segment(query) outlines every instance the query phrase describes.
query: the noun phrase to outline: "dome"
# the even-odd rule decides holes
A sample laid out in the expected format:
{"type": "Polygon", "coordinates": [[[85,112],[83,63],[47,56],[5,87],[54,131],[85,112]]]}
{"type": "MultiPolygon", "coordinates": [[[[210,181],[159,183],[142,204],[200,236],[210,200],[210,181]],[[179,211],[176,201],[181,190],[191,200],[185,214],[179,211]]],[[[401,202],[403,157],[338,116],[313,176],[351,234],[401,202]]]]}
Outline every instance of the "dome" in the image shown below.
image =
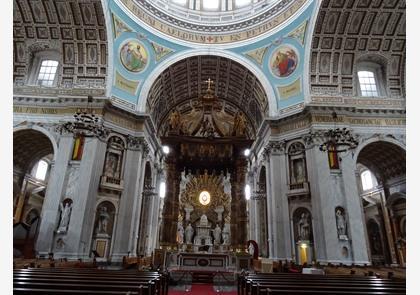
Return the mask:
{"type": "Polygon", "coordinates": [[[146,0],[152,5],[163,12],[173,17],[194,23],[211,24],[218,25],[221,23],[227,23],[236,22],[251,18],[257,14],[265,12],[278,2],[284,2],[286,1],[263,0],[146,0]]]}

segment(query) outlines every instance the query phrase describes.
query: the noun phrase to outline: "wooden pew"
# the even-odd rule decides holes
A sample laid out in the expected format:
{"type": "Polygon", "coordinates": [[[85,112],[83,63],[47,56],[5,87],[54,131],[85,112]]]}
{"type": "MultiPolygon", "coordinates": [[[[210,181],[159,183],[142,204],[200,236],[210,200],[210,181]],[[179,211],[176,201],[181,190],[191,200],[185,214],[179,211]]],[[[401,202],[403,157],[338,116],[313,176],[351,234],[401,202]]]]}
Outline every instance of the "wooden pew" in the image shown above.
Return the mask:
{"type": "Polygon", "coordinates": [[[130,294],[159,295],[166,295],[168,291],[166,276],[155,272],[150,272],[103,270],[81,269],[38,269],[14,270],[14,291],[17,294],[68,294],[72,293],[77,294],[104,294],[126,294],[130,291],[130,294]]]}
{"type": "Polygon", "coordinates": [[[295,294],[310,294],[312,290],[316,294],[341,294],[340,291],[351,295],[354,291],[363,294],[405,294],[406,289],[405,280],[380,279],[375,277],[370,277],[338,275],[327,276],[323,275],[284,274],[276,274],[255,274],[243,275],[238,278],[238,294],[242,295],[269,294],[295,294]]]}

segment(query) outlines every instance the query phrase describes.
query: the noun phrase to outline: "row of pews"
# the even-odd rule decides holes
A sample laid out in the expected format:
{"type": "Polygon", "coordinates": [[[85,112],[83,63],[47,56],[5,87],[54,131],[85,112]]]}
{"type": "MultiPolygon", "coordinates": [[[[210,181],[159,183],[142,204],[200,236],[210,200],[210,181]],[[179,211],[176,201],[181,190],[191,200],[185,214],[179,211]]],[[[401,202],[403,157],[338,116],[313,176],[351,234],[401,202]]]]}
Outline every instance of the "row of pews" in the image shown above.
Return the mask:
{"type": "Polygon", "coordinates": [[[106,294],[115,294],[164,295],[168,295],[168,275],[156,272],[148,271],[126,270],[112,270],[92,269],[70,268],[30,268],[28,269],[15,269],[13,275],[13,294],[106,294]]]}
{"type": "Polygon", "coordinates": [[[293,295],[310,294],[325,294],[362,295],[383,295],[406,294],[406,285],[405,280],[390,279],[386,279],[369,276],[331,275],[322,275],[291,273],[259,273],[255,274],[243,274],[238,277],[238,295],[263,295],[268,294],[272,295],[283,294],[293,295]]]}

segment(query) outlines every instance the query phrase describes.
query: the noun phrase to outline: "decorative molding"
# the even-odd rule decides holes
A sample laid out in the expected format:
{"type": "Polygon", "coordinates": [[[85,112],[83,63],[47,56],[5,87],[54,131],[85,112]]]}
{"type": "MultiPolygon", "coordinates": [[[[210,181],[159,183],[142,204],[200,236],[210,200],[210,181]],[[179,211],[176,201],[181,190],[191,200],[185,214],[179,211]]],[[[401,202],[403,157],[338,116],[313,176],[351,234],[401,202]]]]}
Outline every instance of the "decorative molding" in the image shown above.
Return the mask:
{"type": "Polygon", "coordinates": [[[158,9],[146,1],[120,0],[123,5],[142,22],[156,30],[162,34],[184,41],[191,43],[208,44],[224,44],[241,42],[261,35],[279,26],[288,20],[300,9],[307,3],[307,0],[282,0],[266,12],[250,20],[234,23],[227,25],[218,25],[217,23],[210,25],[193,24],[192,22],[187,22],[173,17],[158,9]]]}

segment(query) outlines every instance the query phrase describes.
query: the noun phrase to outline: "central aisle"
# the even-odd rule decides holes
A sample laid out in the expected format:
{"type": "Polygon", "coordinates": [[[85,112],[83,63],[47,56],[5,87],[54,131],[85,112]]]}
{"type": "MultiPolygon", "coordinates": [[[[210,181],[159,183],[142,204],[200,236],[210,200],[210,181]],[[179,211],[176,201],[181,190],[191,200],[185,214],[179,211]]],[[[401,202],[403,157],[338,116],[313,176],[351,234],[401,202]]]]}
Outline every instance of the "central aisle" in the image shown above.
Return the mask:
{"type": "Polygon", "coordinates": [[[216,291],[214,286],[211,284],[192,284],[191,288],[190,290],[186,290],[185,286],[170,286],[169,289],[169,295],[187,295],[185,294],[194,295],[214,295],[218,294],[229,295],[237,295],[236,286],[222,286],[219,292],[216,291]]]}

